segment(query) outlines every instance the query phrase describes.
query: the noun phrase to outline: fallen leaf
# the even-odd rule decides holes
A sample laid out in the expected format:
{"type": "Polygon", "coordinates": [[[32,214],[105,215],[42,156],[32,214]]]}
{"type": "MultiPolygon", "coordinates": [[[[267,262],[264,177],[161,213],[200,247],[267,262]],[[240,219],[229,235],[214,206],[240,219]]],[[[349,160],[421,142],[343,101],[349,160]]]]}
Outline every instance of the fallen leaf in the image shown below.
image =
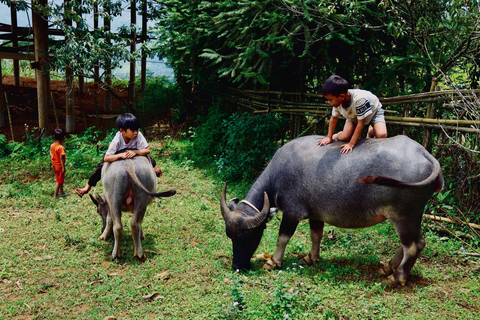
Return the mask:
{"type": "Polygon", "coordinates": [[[233,284],[233,281],[227,278],[224,278],[224,283],[227,284],[233,284]]]}
{"type": "Polygon", "coordinates": [[[15,283],[21,291],[22,289],[23,291],[23,288],[20,282],[21,281],[16,281],[15,283]]]}
{"type": "Polygon", "coordinates": [[[160,255],[160,253],[152,250],[145,250],[143,251],[155,254],[160,255]]]}
{"type": "Polygon", "coordinates": [[[33,260],[38,261],[42,260],[44,258],[40,257],[34,257],[33,260]]]}
{"type": "Polygon", "coordinates": [[[119,276],[120,274],[115,272],[115,273],[108,274],[108,276],[113,276],[111,277],[115,276],[119,276]]]}
{"type": "Polygon", "coordinates": [[[11,280],[7,279],[3,279],[3,282],[6,284],[10,284],[13,282],[11,280]]]}
{"type": "Polygon", "coordinates": [[[263,253],[265,254],[259,254],[255,256],[256,259],[263,260],[267,261],[268,260],[271,258],[271,255],[267,253],[263,253]]]}
{"type": "Polygon", "coordinates": [[[170,275],[169,277],[169,272],[167,271],[165,271],[161,273],[154,276],[154,279],[166,280],[169,279],[170,275]]]}
{"type": "Polygon", "coordinates": [[[92,285],[99,282],[103,282],[103,279],[99,279],[95,280],[89,283],[89,285],[92,285]]]}
{"type": "Polygon", "coordinates": [[[50,259],[53,259],[53,256],[48,255],[43,257],[45,258],[43,259],[48,259],[46,260],[50,259]]]}
{"type": "Polygon", "coordinates": [[[106,320],[115,320],[118,319],[114,316],[107,316],[103,319],[106,320]]]}
{"type": "Polygon", "coordinates": [[[155,300],[164,299],[165,297],[157,293],[153,293],[153,294],[146,295],[142,297],[143,299],[148,300],[155,300]]]}
{"type": "Polygon", "coordinates": [[[151,287],[152,285],[152,283],[147,283],[149,284],[142,285],[135,287],[138,289],[151,287]]]}

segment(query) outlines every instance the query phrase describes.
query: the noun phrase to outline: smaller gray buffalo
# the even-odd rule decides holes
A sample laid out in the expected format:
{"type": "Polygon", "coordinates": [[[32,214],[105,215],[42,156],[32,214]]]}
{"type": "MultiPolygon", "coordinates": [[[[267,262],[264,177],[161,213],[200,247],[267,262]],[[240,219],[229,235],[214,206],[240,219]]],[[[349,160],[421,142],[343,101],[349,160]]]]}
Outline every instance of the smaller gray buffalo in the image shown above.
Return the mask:
{"type": "Polygon", "coordinates": [[[104,196],[100,196],[95,192],[90,197],[97,207],[98,212],[102,218],[103,222],[102,234],[97,240],[104,240],[111,236],[113,226],[113,232],[115,241],[112,256],[113,259],[121,257],[121,252],[120,245],[123,231],[121,219],[122,211],[129,211],[133,213],[131,221],[131,233],[134,244],[134,256],[141,261],[145,260],[141,244],[141,237],[143,237],[141,226],[147,207],[152,201],[154,197],[169,197],[174,195],[176,191],[172,190],[156,193],[157,185],[157,179],[150,161],[144,156],[137,156],[133,159],[126,159],[104,164],[102,171],[102,181],[104,192],[104,196]]]}
{"type": "Polygon", "coordinates": [[[233,260],[232,265],[234,269],[249,269],[251,259],[259,244],[265,228],[272,215],[272,206],[282,210],[283,214],[275,252],[265,265],[264,269],[273,269],[281,266],[286,247],[301,220],[309,219],[312,245],[310,252],[300,261],[311,266],[319,257],[319,250],[325,223],[342,228],[366,228],[388,220],[395,228],[400,239],[401,246],[391,261],[381,269],[380,274],[390,275],[388,279],[390,286],[405,285],[409,273],[425,244],[421,231],[421,223],[424,207],[434,192],[442,189],[443,179],[439,162],[419,144],[405,136],[397,136],[385,139],[372,139],[359,141],[352,152],[347,154],[340,153],[341,142],[336,141],[326,146],[316,146],[322,136],[308,136],[293,140],[280,148],[242,201],[236,198],[226,202],[226,183],[223,189],[220,201],[222,215],[225,221],[227,235],[233,242],[233,260]]]}

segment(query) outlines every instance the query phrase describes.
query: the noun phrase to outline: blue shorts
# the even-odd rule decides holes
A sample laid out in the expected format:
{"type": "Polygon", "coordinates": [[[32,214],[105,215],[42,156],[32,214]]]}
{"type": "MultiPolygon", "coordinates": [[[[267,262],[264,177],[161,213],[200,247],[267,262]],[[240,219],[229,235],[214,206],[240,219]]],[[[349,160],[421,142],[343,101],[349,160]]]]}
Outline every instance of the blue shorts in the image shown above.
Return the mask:
{"type": "Polygon", "coordinates": [[[370,125],[372,125],[378,122],[383,122],[383,123],[387,122],[385,120],[384,113],[385,115],[383,108],[380,107],[376,112],[372,118],[369,124],[370,125]]]}

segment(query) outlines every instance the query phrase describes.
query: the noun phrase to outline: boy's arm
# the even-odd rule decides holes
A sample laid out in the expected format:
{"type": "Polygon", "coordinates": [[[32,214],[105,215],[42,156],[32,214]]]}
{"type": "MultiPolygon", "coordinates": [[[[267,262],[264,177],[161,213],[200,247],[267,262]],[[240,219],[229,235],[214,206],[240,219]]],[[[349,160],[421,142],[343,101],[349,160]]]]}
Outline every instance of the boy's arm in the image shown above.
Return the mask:
{"type": "Polygon", "coordinates": [[[365,120],[363,118],[362,120],[358,120],[358,122],[350,141],[348,143],[341,146],[341,153],[347,153],[353,150],[353,149],[361,135],[364,127],[365,120]]]}
{"type": "Polygon", "coordinates": [[[146,148],[138,150],[127,150],[130,151],[134,152],[137,155],[141,156],[145,156],[149,154],[150,152],[151,151],[149,146],[146,147],[146,148]]]}
{"type": "Polygon", "coordinates": [[[131,159],[135,158],[136,155],[143,156],[148,155],[150,152],[150,148],[148,147],[143,149],[137,150],[127,150],[126,152],[112,155],[105,155],[104,160],[104,162],[113,162],[120,159],[131,159]]]}
{"type": "Polygon", "coordinates": [[[333,141],[332,138],[334,134],[336,126],[338,119],[338,117],[332,116],[330,120],[328,132],[327,137],[323,139],[318,141],[317,145],[321,146],[329,144],[333,141]]]}
{"type": "Polygon", "coordinates": [[[63,173],[67,172],[66,171],[65,165],[66,161],[66,155],[64,154],[60,156],[60,160],[62,168],[63,173]]]}

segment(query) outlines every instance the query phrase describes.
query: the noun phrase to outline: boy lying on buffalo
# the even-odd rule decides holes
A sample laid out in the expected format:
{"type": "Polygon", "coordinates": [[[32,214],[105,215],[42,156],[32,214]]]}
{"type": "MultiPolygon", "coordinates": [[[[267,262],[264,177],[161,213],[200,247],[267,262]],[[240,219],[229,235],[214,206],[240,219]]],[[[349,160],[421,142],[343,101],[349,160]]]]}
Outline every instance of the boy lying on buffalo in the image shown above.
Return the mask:
{"type": "MultiPolygon", "coordinates": [[[[138,130],[140,126],[140,121],[132,114],[126,113],[117,117],[116,123],[119,130],[111,142],[107,151],[106,151],[102,160],[96,167],[89,179],[87,184],[82,188],[76,189],[75,192],[81,197],[89,192],[92,186],[95,186],[101,178],[101,173],[104,162],[112,162],[121,159],[131,159],[138,155],[141,156],[146,156],[151,152],[148,144],[142,133],[138,130]]],[[[152,158],[148,157],[151,162],[157,177],[160,177],[162,173],[160,169],[156,167],[156,162],[152,158]]]]}

